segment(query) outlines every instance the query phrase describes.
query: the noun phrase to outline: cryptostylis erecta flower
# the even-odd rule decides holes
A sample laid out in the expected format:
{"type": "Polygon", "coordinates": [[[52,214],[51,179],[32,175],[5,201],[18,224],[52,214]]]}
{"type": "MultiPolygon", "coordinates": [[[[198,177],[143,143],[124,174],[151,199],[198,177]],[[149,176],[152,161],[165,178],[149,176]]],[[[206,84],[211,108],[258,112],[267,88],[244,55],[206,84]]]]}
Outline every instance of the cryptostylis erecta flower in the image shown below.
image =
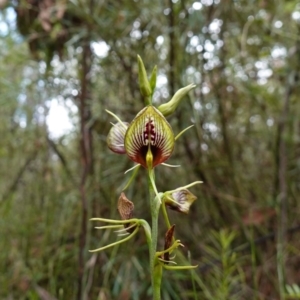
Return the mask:
{"type": "Polygon", "coordinates": [[[172,128],[160,111],[150,104],[139,112],[130,124],[123,122],[119,122],[112,127],[107,137],[107,143],[109,148],[114,152],[120,154],[127,154],[130,159],[148,169],[151,169],[167,160],[171,155],[173,151],[175,142],[175,137],[172,128]]]}
{"type": "Polygon", "coordinates": [[[127,129],[125,137],[125,150],[130,159],[146,168],[151,169],[167,160],[171,155],[174,148],[175,138],[171,127],[163,115],[153,106],[149,105],[139,112],[127,129]]]}

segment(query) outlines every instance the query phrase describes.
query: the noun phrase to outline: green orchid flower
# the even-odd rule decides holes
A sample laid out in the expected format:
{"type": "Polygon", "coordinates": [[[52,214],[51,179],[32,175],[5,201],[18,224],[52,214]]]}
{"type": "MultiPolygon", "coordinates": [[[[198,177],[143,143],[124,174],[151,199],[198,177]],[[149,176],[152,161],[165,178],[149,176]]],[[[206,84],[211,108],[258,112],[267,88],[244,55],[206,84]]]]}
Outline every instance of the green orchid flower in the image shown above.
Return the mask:
{"type": "Polygon", "coordinates": [[[153,106],[148,106],[141,110],[137,115],[127,129],[124,142],[126,152],[130,159],[146,168],[151,169],[167,160],[171,155],[174,149],[175,137],[172,128],[163,115],[153,106]]]}
{"type": "Polygon", "coordinates": [[[163,198],[164,203],[170,208],[176,211],[183,213],[188,214],[190,207],[197,198],[197,197],[188,190],[184,189],[179,191],[175,191],[171,193],[165,193],[164,197],[163,198]]]}
{"type": "MultiPolygon", "coordinates": [[[[107,142],[109,149],[118,154],[127,154],[130,159],[145,168],[150,170],[169,159],[174,149],[175,141],[187,130],[194,126],[192,125],[188,127],[175,136],[169,123],[164,116],[158,109],[151,105],[150,104],[138,113],[131,123],[123,122],[114,114],[106,109],[106,111],[114,117],[119,123],[114,124],[107,136],[107,142]]],[[[166,165],[171,167],[173,165],[166,165]]]]}

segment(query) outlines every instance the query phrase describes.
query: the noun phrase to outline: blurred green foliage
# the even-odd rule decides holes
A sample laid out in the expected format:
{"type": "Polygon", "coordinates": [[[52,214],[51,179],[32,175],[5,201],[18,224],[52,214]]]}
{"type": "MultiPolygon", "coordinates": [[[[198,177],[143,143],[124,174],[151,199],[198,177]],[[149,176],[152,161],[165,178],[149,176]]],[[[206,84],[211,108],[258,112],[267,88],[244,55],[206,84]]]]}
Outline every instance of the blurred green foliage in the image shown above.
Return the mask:
{"type": "MultiPolygon", "coordinates": [[[[295,288],[299,283],[299,258],[300,126],[299,84],[300,72],[300,7],[298,1],[230,0],[172,1],[58,1],[3,1],[0,17],[0,175],[0,299],[150,299],[150,277],[148,273],[148,256],[145,238],[141,234],[125,245],[92,255],[87,251],[115,240],[115,232],[95,232],[89,222],[85,238],[82,291],[78,297],[78,258],[82,216],[81,187],[85,190],[88,217],[117,217],[116,205],[121,189],[129,177],[123,172],[132,166],[125,157],[113,155],[107,148],[105,141],[112,119],[104,110],[109,109],[129,123],[144,104],[139,91],[136,54],[141,55],[148,71],[158,64],[157,90],[154,95],[154,105],[158,106],[170,99],[176,90],[191,83],[197,85],[169,120],[176,134],[191,124],[196,125],[179,139],[174,153],[168,163],[182,165],[179,169],[157,168],[157,183],[160,191],[170,190],[196,180],[205,182],[192,191],[198,198],[187,217],[170,212],[171,221],[176,224],[176,235],[186,247],[176,256],[185,263],[190,251],[192,263],[200,266],[195,272],[166,272],[163,282],[162,299],[283,299],[298,294],[295,288]],[[47,118],[55,101],[69,112],[73,130],[54,136],[47,118]],[[89,131],[92,141],[89,157],[92,169],[82,186],[81,124],[89,131]],[[83,92],[88,115],[82,120],[80,101],[83,92]]],[[[141,172],[125,195],[135,203],[135,216],[149,219],[149,208],[144,177],[141,172]]],[[[161,221],[160,245],[162,248],[166,229],[161,221]]],[[[57,125],[64,121],[57,115],[57,125]]]]}

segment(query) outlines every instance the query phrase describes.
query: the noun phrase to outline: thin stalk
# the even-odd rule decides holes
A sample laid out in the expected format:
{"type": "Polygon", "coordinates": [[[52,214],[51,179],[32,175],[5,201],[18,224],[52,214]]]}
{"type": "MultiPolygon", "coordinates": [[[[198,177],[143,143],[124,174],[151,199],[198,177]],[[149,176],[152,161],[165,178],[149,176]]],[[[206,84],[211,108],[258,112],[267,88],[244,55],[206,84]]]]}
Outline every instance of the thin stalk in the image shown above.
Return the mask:
{"type": "Polygon", "coordinates": [[[151,278],[153,293],[153,300],[160,300],[161,298],[160,291],[162,275],[162,267],[158,262],[156,257],[158,230],[158,219],[161,202],[160,198],[154,194],[158,194],[157,193],[155,185],[154,170],[150,170],[148,176],[148,186],[149,192],[150,204],[152,223],[151,238],[152,238],[150,247],[149,251],[150,257],[150,266],[151,278]]]}
{"type": "Polygon", "coordinates": [[[163,202],[162,209],[163,217],[164,217],[168,230],[171,226],[167,212],[166,207],[166,206],[163,202]]]}

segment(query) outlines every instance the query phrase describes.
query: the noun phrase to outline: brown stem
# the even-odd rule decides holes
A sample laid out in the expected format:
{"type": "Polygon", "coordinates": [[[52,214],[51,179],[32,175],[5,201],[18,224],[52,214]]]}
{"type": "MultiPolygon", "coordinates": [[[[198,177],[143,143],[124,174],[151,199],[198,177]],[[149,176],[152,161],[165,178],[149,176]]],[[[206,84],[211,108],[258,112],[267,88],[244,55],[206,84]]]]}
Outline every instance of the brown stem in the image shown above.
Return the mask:
{"type": "Polygon", "coordinates": [[[278,139],[277,137],[278,145],[278,155],[277,153],[278,161],[278,172],[279,194],[278,200],[279,202],[279,218],[278,222],[279,224],[278,229],[277,244],[278,276],[279,283],[280,289],[280,299],[284,299],[285,268],[285,251],[286,239],[287,217],[287,185],[286,181],[287,161],[287,154],[285,138],[285,131],[288,115],[290,98],[292,91],[292,87],[288,83],[286,91],[284,102],[278,126],[278,139]]]}
{"type": "Polygon", "coordinates": [[[91,111],[89,101],[90,97],[89,93],[90,83],[89,72],[90,74],[92,51],[87,40],[83,48],[82,61],[81,65],[82,69],[80,81],[81,83],[81,92],[79,96],[80,129],[80,148],[81,170],[81,176],[79,188],[81,200],[81,210],[82,214],[81,219],[81,226],[79,240],[78,274],[78,287],[77,298],[78,300],[82,299],[85,258],[84,256],[87,237],[87,228],[88,204],[86,186],[86,182],[89,175],[93,173],[92,164],[92,138],[91,129],[88,123],[91,119],[91,111]]]}
{"type": "Polygon", "coordinates": [[[176,58],[175,31],[174,32],[175,28],[174,26],[175,22],[175,17],[173,8],[173,4],[172,0],[169,0],[169,5],[170,11],[168,20],[169,24],[169,64],[170,68],[169,79],[170,95],[174,95],[175,91],[175,84],[176,82],[175,73],[176,61],[175,63],[176,58]]]}

